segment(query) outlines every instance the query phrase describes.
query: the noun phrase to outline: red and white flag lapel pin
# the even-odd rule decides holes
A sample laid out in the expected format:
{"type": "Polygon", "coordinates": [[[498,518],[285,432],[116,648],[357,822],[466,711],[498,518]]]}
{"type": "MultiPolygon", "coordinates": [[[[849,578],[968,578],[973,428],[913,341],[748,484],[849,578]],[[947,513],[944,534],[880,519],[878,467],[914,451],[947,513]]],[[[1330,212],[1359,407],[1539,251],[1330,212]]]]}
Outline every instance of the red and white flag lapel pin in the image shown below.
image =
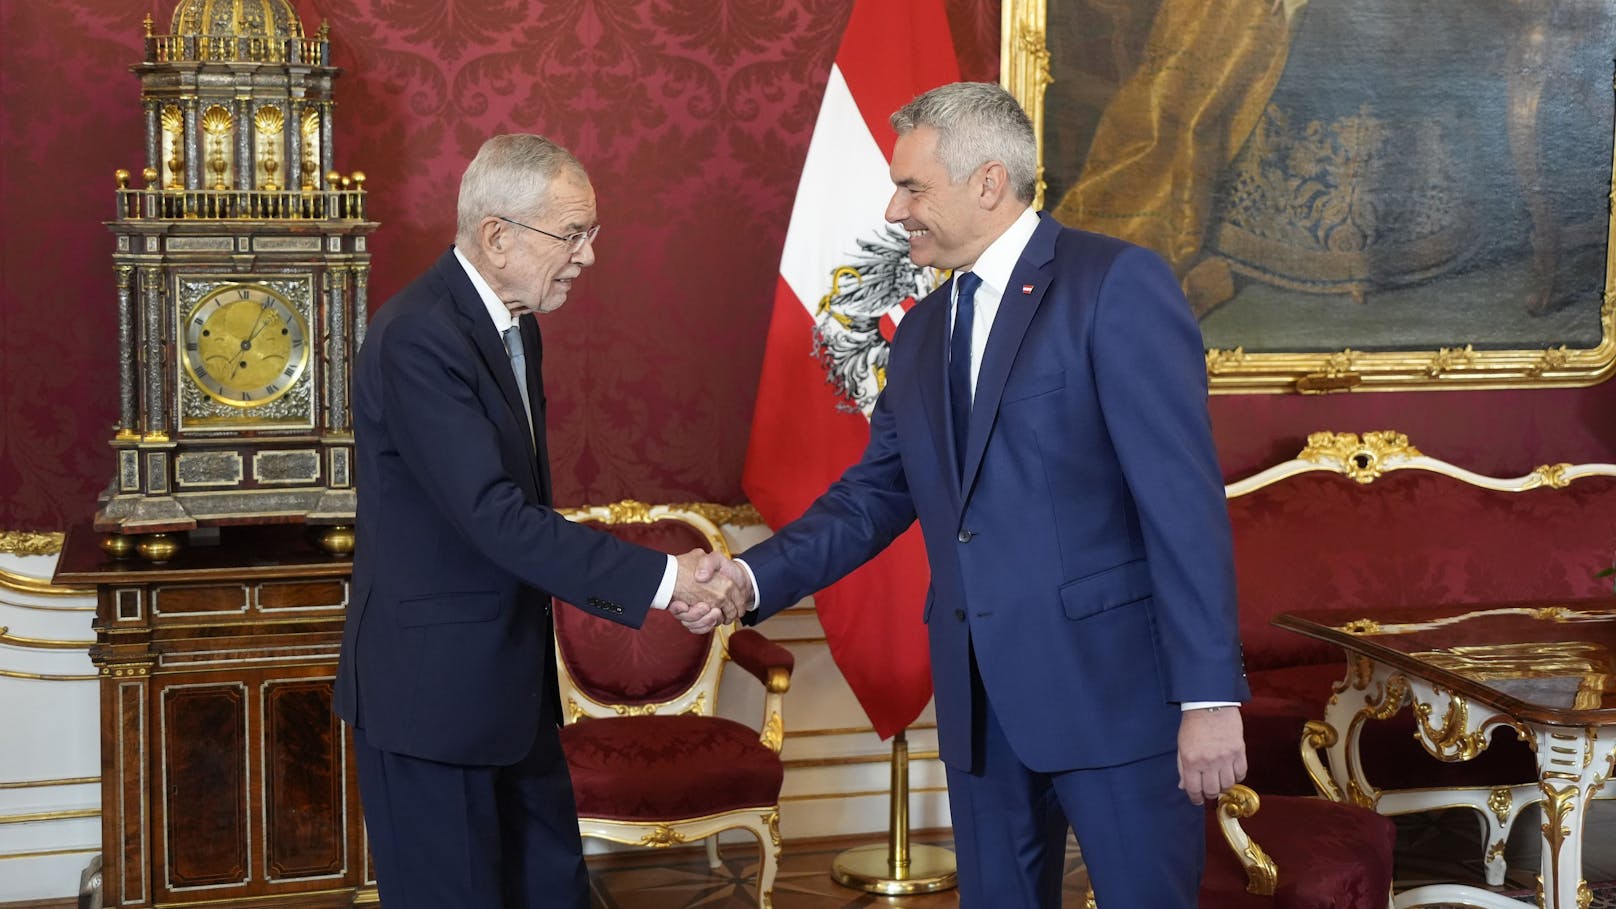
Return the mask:
{"type": "Polygon", "coordinates": [[[1021,289],[1022,295],[1031,295],[1034,291],[1034,285],[1029,283],[1030,284],[1023,284],[1021,289]]]}

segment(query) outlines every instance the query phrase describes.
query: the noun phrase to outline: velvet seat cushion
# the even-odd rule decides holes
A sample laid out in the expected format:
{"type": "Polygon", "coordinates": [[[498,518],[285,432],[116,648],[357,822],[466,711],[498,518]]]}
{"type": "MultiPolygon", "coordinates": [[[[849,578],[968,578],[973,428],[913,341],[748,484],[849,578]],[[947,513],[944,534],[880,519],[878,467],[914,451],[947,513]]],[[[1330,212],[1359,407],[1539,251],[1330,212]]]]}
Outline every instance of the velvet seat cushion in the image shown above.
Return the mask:
{"type": "Polygon", "coordinates": [[[759,741],[757,730],[723,717],[680,716],[631,716],[581,720],[559,730],[570,770],[580,817],[633,821],[667,821],[777,804],[784,773],[779,756],[759,741]]]}
{"type": "Polygon", "coordinates": [[[1246,893],[1247,875],[1217,826],[1216,810],[1207,811],[1208,855],[1198,904],[1205,909],[1386,909],[1392,879],[1395,827],[1390,819],[1363,808],[1311,798],[1262,795],[1259,812],[1241,822],[1248,835],[1272,857],[1278,869],[1278,884],[1274,897],[1261,897],[1246,893]]]}

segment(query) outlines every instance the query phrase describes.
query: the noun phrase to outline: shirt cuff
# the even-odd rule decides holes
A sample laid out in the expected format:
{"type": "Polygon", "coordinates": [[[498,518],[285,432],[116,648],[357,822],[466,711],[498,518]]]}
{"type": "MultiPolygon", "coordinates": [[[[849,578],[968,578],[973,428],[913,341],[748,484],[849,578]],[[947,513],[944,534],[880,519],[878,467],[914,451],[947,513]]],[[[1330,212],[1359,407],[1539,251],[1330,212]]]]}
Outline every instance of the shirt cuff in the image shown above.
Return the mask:
{"type": "Polygon", "coordinates": [[[678,567],[676,558],[668,554],[664,576],[650,605],[652,609],[665,610],[670,605],[677,579],[678,567]]]}
{"type": "Polygon", "coordinates": [[[748,612],[755,611],[762,599],[760,590],[757,583],[754,573],[744,560],[740,559],[733,560],[742,567],[746,574],[750,587],[753,592],[753,598],[747,609],[748,612]]]}
{"type": "Polygon", "coordinates": [[[1181,707],[1182,711],[1187,712],[1192,710],[1223,707],[1238,707],[1240,702],[1212,701],[1190,701],[1181,703],[1181,707]]]}

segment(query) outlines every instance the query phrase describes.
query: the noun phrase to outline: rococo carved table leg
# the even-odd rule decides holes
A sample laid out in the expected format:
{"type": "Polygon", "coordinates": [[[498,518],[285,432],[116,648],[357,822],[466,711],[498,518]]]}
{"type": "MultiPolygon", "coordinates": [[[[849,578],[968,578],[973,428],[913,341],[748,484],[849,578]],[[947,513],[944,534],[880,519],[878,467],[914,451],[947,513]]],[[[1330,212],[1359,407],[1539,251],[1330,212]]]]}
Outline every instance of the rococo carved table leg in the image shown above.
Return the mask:
{"type": "MultiPolygon", "coordinates": [[[[1326,706],[1324,728],[1310,728],[1304,737],[1304,753],[1309,745],[1324,749],[1329,774],[1320,794],[1374,809],[1384,815],[1398,815],[1442,808],[1468,807],[1477,812],[1487,832],[1488,846],[1484,857],[1489,884],[1502,884],[1504,873],[1503,846],[1514,821],[1525,807],[1542,800],[1548,792],[1533,784],[1479,789],[1378,790],[1367,778],[1360,756],[1361,732],[1367,721],[1388,719],[1408,705],[1415,713],[1418,738],[1429,753],[1443,761],[1469,760],[1486,748],[1492,730],[1501,724],[1513,727],[1526,739],[1530,732],[1508,717],[1487,709],[1473,710],[1464,698],[1359,655],[1350,655],[1347,674],[1326,706]]],[[[1472,886],[1441,884],[1418,887],[1397,895],[1394,905],[1400,909],[1430,905],[1460,905],[1517,909],[1520,903],[1472,886]]],[[[1576,874],[1580,876],[1580,808],[1576,827],[1576,874]]],[[[1578,903],[1544,903],[1556,909],[1573,909],[1578,903]]],[[[1604,782],[1602,777],[1584,790],[1590,795],[1604,782]]]]}
{"type": "Polygon", "coordinates": [[[1600,727],[1571,728],[1534,725],[1530,727],[1536,738],[1541,790],[1544,798],[1539,886],[1539,903],[1547,909],[1587,909],[1592,897],[1586,881],[1582,879],[1582,848],[1586,814],[1591,801],[1616,766],[1616,730],[1607,731],[1602,741],[1600,727]]]}

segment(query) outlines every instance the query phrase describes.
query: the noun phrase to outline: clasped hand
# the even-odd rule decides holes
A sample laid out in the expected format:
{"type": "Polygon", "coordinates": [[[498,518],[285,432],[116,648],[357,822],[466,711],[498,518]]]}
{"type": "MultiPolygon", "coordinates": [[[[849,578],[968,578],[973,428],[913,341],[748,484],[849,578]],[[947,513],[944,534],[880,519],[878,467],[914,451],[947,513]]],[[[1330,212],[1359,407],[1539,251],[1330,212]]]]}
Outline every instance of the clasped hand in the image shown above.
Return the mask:
{"type": "Polygon", "coordinates": [[[737,563],[717,553],[710,553],[697,549],[676,557],[678,571],[673,596],[668,608],[669,613],[682,622],[694,634],[707,634],[719,625],[735,621],[751,607],[754,595],[747,572],[737,563]]]}

